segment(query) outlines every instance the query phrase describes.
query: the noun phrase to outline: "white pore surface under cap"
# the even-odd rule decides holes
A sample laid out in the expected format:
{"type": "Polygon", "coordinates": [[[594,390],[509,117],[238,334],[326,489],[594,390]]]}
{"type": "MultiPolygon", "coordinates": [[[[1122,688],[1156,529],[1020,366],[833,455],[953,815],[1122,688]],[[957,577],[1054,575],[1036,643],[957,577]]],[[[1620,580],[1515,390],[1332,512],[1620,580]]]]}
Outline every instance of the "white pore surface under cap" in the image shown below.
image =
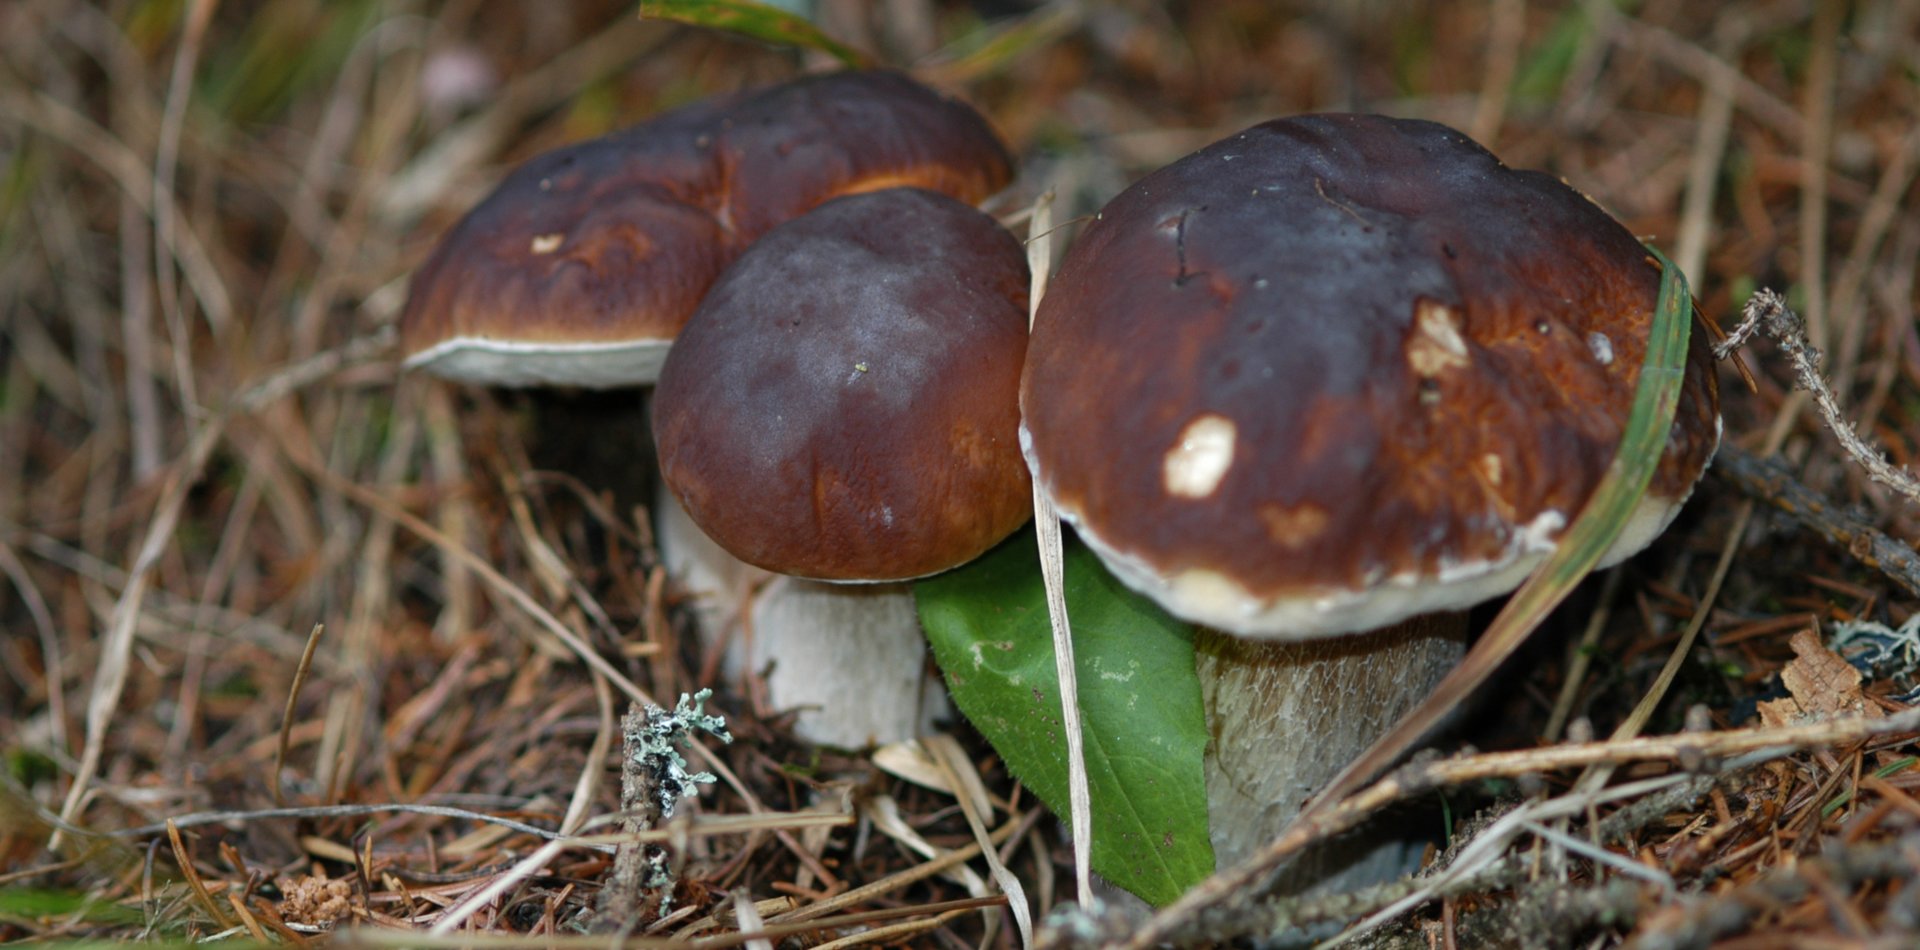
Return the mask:
{"type": "MultiPolygon", "coordinates": [[[[1302,640],[1377,629],[1420,614],[1462,609],[1516,589],[1554,548],[1567,520],[1563,513],[1551,509],[1515,531],[1507,548],[1500,556],[1487,560],[1444,563],[1437,575],[1409,572],[1385,577],[1358,590],[1321,591],[1263,599],[1233,579],[1213,570],[1193,569],[1165,577],[1139,557],[1117,549],[1079,521],[1074,513],[1060,512],[1117,577],[1183,619],[1253,639],[1302,640]]],[[[1686,500],[1645,495],[1622,532],[1600,561],[1601,568],[1621,561],[1644,548],[1666,528],[1686,500]]]]}
{"type": "Polygon", "coordinates": [[[651,340],[590,343],[539,343],[467,336],[449,339],[408,357],[404,365],[410,369],[421,369],[441,377],[470,384],[513,387],[570,386],[599,389],[655,384],[671,341],[651,340]]]}

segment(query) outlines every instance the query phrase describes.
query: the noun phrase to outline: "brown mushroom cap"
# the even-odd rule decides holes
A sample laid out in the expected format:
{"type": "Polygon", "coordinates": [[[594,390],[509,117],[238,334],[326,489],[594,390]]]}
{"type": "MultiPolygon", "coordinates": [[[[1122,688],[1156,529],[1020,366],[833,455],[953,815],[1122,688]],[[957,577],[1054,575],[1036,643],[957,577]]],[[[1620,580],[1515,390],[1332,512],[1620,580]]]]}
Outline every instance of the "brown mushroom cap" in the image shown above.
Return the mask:
{"type": "Polygon", "coordinates": [[[767,229],[838,195],[905,184],[930,188],[973,203],[1007,183],[1012,171],[1005,148],[977,112],[895,73],[854,72],[805,78],[748,96],[703,103],[662,115],[637,127],[541,155],[519,168],[448,233],[416,275],[399,326],[406,363],[463,381],[510,385],[561,384],[600,387],[653,382],[668,346],[719,272],[767,229]]]}
{"type": "Polygon", "coordinates": [[[669,355],[654,396],[654,431],[663,477],[699,527],[734,556],[771,571],[823,580],[899,580],[935,573],[971,559],[1019,527],[1031,509],[1030,483],[1017,445],[1019,373],[1026,340],[1027,266],[1019,243],[991,218],[953,199],[917,189],[893,189],[834,200],[765,234],[715,285],[669,355]]]}
{"type": "MultiPolygon", "coordinates": [[[[1547,174],[1511,170],[1459,132],[1429,122],[1323,114],[1269,122],[1207,147],[1143,179],[1111,202],[1069,250],[1039,310],[1023,383],[1024,440],[1039,484],[1118,574],[1180,615],[1241,634],[1290,639],[1375,628],[1418,613],[1459,608],[1512,589],[1552,546],[1606,471],[1632,402],[1658,288],[1659,269],[1631,234],[1585,197],[1547,174]]],[[[1650,542],[1676,513],[1718,443],[1717,392],[1706,342],[1695,333],[1676,422],[1645,502],[1609,556],[1621,559],[1650,542]]]]}

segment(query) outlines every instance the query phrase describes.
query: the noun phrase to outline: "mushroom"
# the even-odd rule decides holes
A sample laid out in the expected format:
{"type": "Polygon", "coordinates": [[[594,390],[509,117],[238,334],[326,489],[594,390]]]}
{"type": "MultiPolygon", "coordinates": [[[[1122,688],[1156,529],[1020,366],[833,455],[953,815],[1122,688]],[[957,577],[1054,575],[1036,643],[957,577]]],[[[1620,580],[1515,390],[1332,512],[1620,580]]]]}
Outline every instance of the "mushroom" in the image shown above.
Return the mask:
{"type": "Polygon", "coordinates": [[[669,345],[718,274],[766,230],[835,196],[904,185],[929,188],[968,202],[980,201],[1008,183],[1012,167],[1004,146],[975,111],[893,72],[842,72],[801,79],[746,96],[703,102],[664,114],[633,128],[539,155],[516,170],[448,232],[416,274],[399,325],[405,364],[464,382],[511,386],[552,385],[600,388],[652,384],[669,345]]]}
{"type": "MultiPolygon", "coordinates": [[[[1463,608],[1510,591],[1547,555],[1607,469],[1629,413],[1656,299],[1660,270],[1628,231],[1580,193],[1544,173],[1511,170],[1457,131],[1429,122],[1356,115],[1313,115],[1259,124],[1147,176],[1109,203],[1067,253],[1038,312],[1022,384],[1023,444],[1037,483],[1114,574],[1181,617],[1202,624],[1197,663],[1214,740],[1206,758],[1211,835],[1218,861],[1236,864],[1279,831],[1309,795],[1431,689],[1463,650],[1463,608]]],[[[1707,347],[1696,333],[1675,424],[1652,486],[1604,562],[1616,562],[1644,548],[1675,516],[1718,444],[1717,390],[1707,347]]],[[[1349,886],[1405,869],[1391,841],[1374,853],[1350,844],[1293,869],[1287,888],[1349,886]]]]}
{"type": "Polygon", "coordinates": [[[822,646],[822,632],[754,608],[755,650],[779,650],[768,692],[776,706],[852,707],[845,712],[802,711],[799,728],[817,740],[848,747],[909,737],[924,726],[920,697],[930,684],[864,672],[870,654],[909,651],[915,672],[924,668],[925,648],[905,581],[968,562],[1022,525],[1030,515],[1031,485],[1017,445],[1019,373],[1026,340],[1027,267],[1020,243],[989,216],[939,193],[901,188],[836,199],[767,233],[724,274],[685,329],[666,361],[653,402],[654,432],[664,480],[705,535],[743,561],[785,576],[783,606],[847,625],[822,646]]]}
{"type": "MultiPolygon", "coordinates": [[[[653,384],[672,342],[720,273],[769,229],[835,197],[903,186],[931,189],[963,202],[979,202],[1005,185],[1012,175],[1006,147],[976,111],[893,72],[868,71],[810,77],[749,94],[714,99],[669,112],[633,128],[539,155],[515,171],[446,234],[414,277],[399,329],[405,365],[453,379],[483,385],[609,388],[653,384]]],[[[694,601],[704,634],[716,637],[741,610],[740,600],[759,575],[699,535],[661,490],[655,504],[662,559],[694,601]]],[[[823,616],[814,597],[791,594],[777,584],[755,598],[762,628],[834,622],[851,610],[863,625],[908,626],[910,650],[866,657],[876,678],[918,676],[923,665],[910,603],[857,607],[847,598],[823,616]],[[872,669],[890,658],[895,668],[890,674],[872,669]]],[[[914,734],[905,725],[880,731],[887,741],[914,734]]],[[[937,684],[925,704],[928,710],[945,709],[937,684]]]]}

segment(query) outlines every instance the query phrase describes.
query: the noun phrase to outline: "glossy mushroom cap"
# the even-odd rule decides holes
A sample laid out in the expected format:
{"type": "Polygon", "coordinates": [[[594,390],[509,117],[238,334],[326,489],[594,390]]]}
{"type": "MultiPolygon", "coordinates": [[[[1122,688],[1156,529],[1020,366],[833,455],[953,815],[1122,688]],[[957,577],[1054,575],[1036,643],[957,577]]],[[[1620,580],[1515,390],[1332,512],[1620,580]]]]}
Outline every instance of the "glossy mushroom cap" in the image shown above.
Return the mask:
{"type": "Polygon", "coordinates": [[[897,189],[838,199],[767,233],[717,283],[668,356],[654,398],[654,432],[664,480],[702,530],[736,557],[771,571],[826,581],[901,580],[938,572],[971,559],[1016,529],[1030,514],[1031,486],[1017,446],[1019,372],[1026,340],[1027,267],[1020,244],[992,219],[965,204],[921,189],[897,189]]]}
{"type": "MultiPolygon", "coordinates": [[[[1024,440],[1039,484],[1117,574],[1183,617],[1245,635],[1294,639],[1376,628],[1419,613],[1460,608],[1513,589],[1551,548],[1603,476],[1626,422],[1655,304],[1660,271],[1633,236],[1584,196],[1546,174],[1511,170],[1460,133],[1430,122],[1324,114],[1269,122],[1212,145],[1146,177],[1111,202],[1069,250],[1039,310],[1023,382],[1024,440]]],[[[1695,333],[1676,422],[1648,495],[1608,559],[1637,552],[1670,522],[1718,444],[1717,394],[1707,344],[1695,333]]]]}
{"type": "Polygon", "coordinates": [[[518,169],[447,234],[415,276],[399,328],[406,364],[458,380],[495,385],[567,385],[602,387],[651,383],[670,344],[721,270],[767,229],[836,196],[902,185],[930,188],[975,203],[1004,186],[1012,172],[1005,148],[977,112],[895,73],[856,72],[805,78],[748,96],[708,102],[671,112],[631,129],[543,154],[518,169]]]}

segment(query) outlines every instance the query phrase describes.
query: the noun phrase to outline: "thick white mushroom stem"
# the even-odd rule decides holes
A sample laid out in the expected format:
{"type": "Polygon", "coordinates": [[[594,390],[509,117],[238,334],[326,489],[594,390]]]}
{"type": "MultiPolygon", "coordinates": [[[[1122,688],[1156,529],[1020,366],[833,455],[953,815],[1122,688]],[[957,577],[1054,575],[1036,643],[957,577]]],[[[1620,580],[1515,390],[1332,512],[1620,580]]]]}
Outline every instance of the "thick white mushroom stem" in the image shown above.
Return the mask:
{"type": "MultiPolygon", "coordinates": [[[[1240,863],[1279,833],[1311,796],[1428,693],[1465,653],[1467,626],[1465,613],[1423,615],[1368,633],[1304,641],[1251,640],[1202,628],[1196,640],[1197,664],[1212,739],[1205,760],[1211,838],[1220,868],[1240,863]]],[[[1420,848],[1392,829],[1370,834],[1363,828],[1359,838],[1345,837],[1303,854],[1283,871],[1278,893],[1333,892],[1391,879],[1412,870],[1420,848]]]]}
{"type": "Polygon", "coordinates": [[[949,714],[948,696],[938,678],[929,671],[928,648],[920,628],[909,584],[831,584],[774,575],[735,559],[700,531],[668,491],[656,494],[657,542],[665,568],[684,594],[693,598],[693,609],[704,645],[727,638],[723,674],[732,679],[764,672],[765,700],[774,711],[797,710],[794,735],[808,742],[851,749],[903,741],[931,731],[935,719],[949,714]]]}
{"type": "Polygon", "coordinates": [[[928,647],[921,629],[909,584],[833,584],[779,576],[758,592],[750,609],[751,629],[743,659],[747,671],[766,670],[767,699],[775,709],[798,709],[794,733],[810,742],[847,748],[896,743],[934,731],[934,720],[948,713],[947,694],[938,677],[931,672],[928,647]]]}

